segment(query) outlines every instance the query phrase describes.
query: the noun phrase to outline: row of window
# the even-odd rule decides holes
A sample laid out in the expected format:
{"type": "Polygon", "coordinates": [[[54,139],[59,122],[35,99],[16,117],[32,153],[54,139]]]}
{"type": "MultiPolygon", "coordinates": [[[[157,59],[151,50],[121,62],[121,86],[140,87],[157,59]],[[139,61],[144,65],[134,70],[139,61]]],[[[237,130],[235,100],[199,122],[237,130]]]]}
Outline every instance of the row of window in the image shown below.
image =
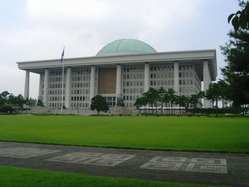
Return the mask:
{"type": "Polygon", "coordinates": [[[62,78],[60,77],[51,77],[50,79],[49,77],[49,82],[62,82],[62,78]]]}
{"type": "Polygon", "coordinates": [[[74,88],[88,87],[86,88],[90,87],[90,82],[83,82],[79,83],[73,83],[71,84],[73,89],[74,88]]]}
{"type": "Polygon", "coordinates": [[[84,96],[73,96],[75,97],[71,97],[71,101],[86,101],[88,97],[84,96]]]}
{"type": "Polygon", "coordinates": [[[123,72],[140,72],[138,71],[143,72],[144,70],[144,66],[135,66],[133,67],[125,67],[123,68],[123,72]]]}
{"type": "MultiPolygon", "coordinates": [[[[62,75],[62,71],[60,70],[56,71],[49,71],[49,76],[57,76],[55,75],[59,76],[57,75],[62,75]]],[[[45,74],[45,73],[44,72],[44,74],[45,74]]]]}
{"type": "Polygon", "coordinates": [[[193,80],[192,79],[188,80],[189,79],[185,80],[179,80],[179,85],[193,85],[193,80]]]}
{"type": "Polygon", "coordinates": [[[123,79],[144,79],[144,74],[124,74],[123,77],[123,79]]]}
{"type": "MultiPolygon", "coordinates": [[[[53,97],[55,96],[51,97],[49,97],[49,101],[62,101],[62,97],[60,96],[53,97]]],[[[63,97],[63,101],[65,101],[65,97],[63,97]]]]}
{"type": "Polygon", "coordinates": [[[193,72],[180,72],[179,75],[179,77],[193,77],[193,72]]]}
{"type": "Polygon", "coordinates": [[[91,73],[91,69],[82,69],[78,70],[72,70],[72,74],[90,74],[91,73]]]}
{"type": "MultiPolygon", "coordinates": [[[[123,96],[123,99],[124,101],[129,100],[127,101],[131,100],[129,101],[134,101],[141,96],[136,95],[133,95],[131,96],[123,96]]],[[[133,104],[134,104],[134,103],[133,102],[133,104]]]]}
{"type": "Polygon", "coordinates": [[[71,103],[71,108],[88,108],[89,106],[89,104],[87,103],[71,103]]]}
{"type": "MultiPolygon", "coordinates": [[[[150,66],[150,71],[173,71],[174,69],[174,65],[167,65],[161,66],[163,65],[155,65],[157,66],[153,65],[155,66],[150,66]]],[[[179,65],[179,70],[192,70],[193,68],[193,66],[191,65],[179,65]]]]}
{"type": "MultiPolygon", "coordinates": [[[[49,86],[47,87],[52,88],[62,88],[62,84],[60,83],[56,84],[49,84],[49,86]]],[[[44,83],[42,87],[44,88],[44,83]]],[[[63,84],[64,86],[65,89],[65,84],[63,84]]]]}
{"type": "Polygon", "coordinates": [[[49,103],[49,107],[52,108],[61,108],[62,104],[63,103],[49,103]]]}
{"type": "Polygon", "coordinates": [[[151,79],[156,78],[174,78],[174,73],[172,72],[168,73],[152,73],[150,74],[150,78],[153,78],[151,79]]]}
{"type": "Polygon", "coordinates": [[[174,85],[174,80],[158,80],[156,81],[150,81],[150,86],[157,86],[155,85],[159,86],[170,85],[174,85]]]}
{"type": "Polygon", "coordinates": [[[90,81],[90,76],[73,76],[72,79],[72,81],[90,81]]]}
{"type": "Polygon", "coordinates": [[[124,87],[129,86],[143,86],[144,85],[144,81],[124,81],[123,84],[124,87]]]}
{"type": "Polygon", "coordinates": [[[143,88],[125,88],[127,89],[123,89],[123,94],[130,93],[137,93],[141,94],[145,91],[144,90],[143,88]]]}
{"type": "MultiPolygon", "coordinates": [[[[62,95],[62,90],[61,89],[59,90],[49,90],[49,95],[62,95]]],[[[65,90],[63,90],[63,94],[65,94],[65,90]]]]}
{"type": "Polygon", "coordinates": [[[72,91],[71,89],[71,94],[90,94],[90,89],[73,89],[72,91]]]}
{"type": "Polygon", "coordinates": [[[193,93],[193,87],[179,87],[179,92],[182,93],[193,93]]]}

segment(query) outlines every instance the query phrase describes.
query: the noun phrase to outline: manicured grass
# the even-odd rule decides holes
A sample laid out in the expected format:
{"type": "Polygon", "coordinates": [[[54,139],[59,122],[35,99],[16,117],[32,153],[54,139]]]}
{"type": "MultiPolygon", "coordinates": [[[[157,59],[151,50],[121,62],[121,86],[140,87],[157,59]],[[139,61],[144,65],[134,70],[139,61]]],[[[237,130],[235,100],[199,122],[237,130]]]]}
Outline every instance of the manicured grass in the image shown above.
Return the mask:
{"type": "Polygon", "coordinates": [[[249,118],[245,117],[224,118],[196,117],[179,117],[173,116],[171,117],[141,116],[60,116],[24,116],[0,116],[0,140],[5,141],[31,142],[40,143],[74,145],[109,147],[132,148],[144,149],[198,151],[227,152],[236,152],[249,153],[249,118]]]}
{"type": "Polygon", "coordinates": [[[118,187],[129,187],[133,186],[138,187],[142,186],[143,187],[208,187],[208,185],[203,185],[183,184],[177,183],[157,182],[148,180],[130,179],[103,177],[92,176],[79,174],[66,173],[49,171],[32,169],[27,169],[19,168],[4,166],[0,166],[0,186],[7,187],[25,187],[29,186],[40,187],[78,187],[82,186],[87,187],[111,187],[109,186],[118,187]]]}

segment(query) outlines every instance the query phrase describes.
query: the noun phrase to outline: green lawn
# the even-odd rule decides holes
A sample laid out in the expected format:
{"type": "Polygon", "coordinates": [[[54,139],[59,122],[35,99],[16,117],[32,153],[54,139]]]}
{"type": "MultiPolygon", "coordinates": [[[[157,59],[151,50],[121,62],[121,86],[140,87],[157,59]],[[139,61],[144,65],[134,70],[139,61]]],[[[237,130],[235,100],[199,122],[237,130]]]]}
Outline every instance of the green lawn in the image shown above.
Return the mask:
{"type": "Polygon", "coordinates": [[[40,170],[32,169],[27,169],[19,168],[4,166],[0,166],[0,186],[5,187],[25,187],[29,186],[36,187],[79,187],[129,187],[133,186],[136,187],[194,187],[208,187],[208,185],[204,185],[182,184],[176,183],[158,182],[147,180],[132,179],[128,179],[105,177],[101,177],[93,176],[78,174],[57,172],[40,170]]]}
{"type": "Polygon", "coordinates": [[[204,151],[225,152],[236,152],[249,153],[249,117],[226,117],[222,118],[206,117],[178,117],[174,116],[170,117],[142,116],[56,116],[43,116],[21,115],[19,116],[0,116],[0,141],[7,141],[28,142],[41,143],[56,144],[113,147],[146,149],[165,150],[204,151]]]}

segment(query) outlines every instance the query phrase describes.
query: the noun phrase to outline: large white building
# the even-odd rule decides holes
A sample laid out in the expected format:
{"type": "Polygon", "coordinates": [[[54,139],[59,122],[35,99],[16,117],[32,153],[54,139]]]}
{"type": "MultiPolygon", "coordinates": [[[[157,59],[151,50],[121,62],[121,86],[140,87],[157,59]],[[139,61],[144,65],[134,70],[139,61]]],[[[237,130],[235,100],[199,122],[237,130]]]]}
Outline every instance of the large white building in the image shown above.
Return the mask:
{"type": "MultiPolygon", "coordinates": [[[[135,100],[139,97],[151,87],[156,88],[163,87],[167,90],[169,88],[173,88],[178,95],[191,95],[207,89],[209,84],[216,79],[217,73],[216,50],[199,50],[187,51],[165,52],[158,52],[151,46],[141,41],[133,39],[121,39],[112,42],[105,46],[98,52],[96,56],[77,58],[65,58],[61,64],[60,59],[35,61],[17,62],[19,69],[24,70],[26,74],[24,97],[29,97],[29,91],[30,87],[29,82],[30,72],[35,73],[40,75],[39,90],[39,97],[48,108],[60,108],[63,104],[67,108],[89,108],[91,98],[99,93],[107,99],[109,106],[115,106],[118,95],[123,98],[125,106],[129,107],[133,106],[135,100]]],[[[209,101],[204,101],[204,107],[210,107],[211,105],[209,101]]]]}

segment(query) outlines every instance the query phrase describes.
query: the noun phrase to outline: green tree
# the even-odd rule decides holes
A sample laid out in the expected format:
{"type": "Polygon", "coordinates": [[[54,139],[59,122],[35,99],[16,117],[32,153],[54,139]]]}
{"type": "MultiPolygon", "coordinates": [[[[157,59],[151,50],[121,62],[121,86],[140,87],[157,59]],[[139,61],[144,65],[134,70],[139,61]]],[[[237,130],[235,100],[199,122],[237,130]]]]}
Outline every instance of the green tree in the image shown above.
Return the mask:
{"type": "Polygon", "coordinates": [[[236,31],[239,29],[247,29],[248,31],[249,15],[249,4],[247,0],[247,2],[243,1],[239,1],[239,5],[241,8],[241,10],[240,10],[235,13],[230,14],[228,18],[228,24],[231,20],[231,22],[233,26],[236,31]]]}
{"type": "Polygon", "coordinates": [[[7,104],[8,100],[8,95],[11,94],[7,91],[3,91],[0,95],[0,107],[5,106],[3,105],[7,104]]]}
{"type": "MultiPolygon", "coordinates": [[[[152,109],[152,113],[154,113],[153,110],[154,110],[154,106],[158,107],[157,106],[157,104],[160,98],[160,96],[158,90],[155,89],[151,87],[147,92],[145,92],[142,94],[145,99],[147,102],[148,103],[151,105],[152,109]]],[[[157,107],[156,109],[156,115],[158,112],[157,107]]]]}
{"type": "Polygon", "coordinates": [[[159,98],[160,103],[161,101],[161,114],[163,114],[163,109],[165,101],[164,98],[167,93],[167,91],[162,87],[161,86],[158,90],[159,98]]]}
{"type": "Polygon", "coordinates": [[[249,103],[249,47],[249,33],[247,30],[243,30],[239,29],[238,31],[231,31],[227,34],[229,35],[231,39],[225,46],[221,46],[222,53],[226,56],[226,58],[227,66],[221,69],[224,77],[224,81],[229,84],[229,92],[227,92],[227,97],[228,99],[233,101],[233,105],[235,109],[239,108],[241,105],[249,103]]]}
{"type": "Polygon", "coordinates": [[[224,115],[224,103],[229,100],[227,96],[229,92],[229,84],[224,80],[219,79],[219,81],[217,82],[220,88],[221,97],[220,98],[222,102],[222,112],[224,115]]]}
{"type": "Polygon", "coordinates": [[[95,96],[91,99],[91,104],[90,108],[91,110],[95,110],[97,111],[97,115],[99,115],[101,111],[106,112],[109,110],[108,104],[105,99],[102,95],[99,94],[95,96]]]}
{"type": "Polygon", "coordinates": [[[195,116],[195,112],[199,105],[200,107],[202,104],[201,99],[204,98],[205,94],[203,91],[201,91],[197,94],[192,94],[189,99],[189,101],[193,108],[193,112],[195,116]]]}
{"type": "Polygon", "coordinates": [[[214,109],[215,107],[216,109],[216,114],[217,116],[218,102],[222,97],[222,89],[220,85],[221,84],[215,83],[210,83],[209,86],[208,90],[206,90],[206,94],[205,96],[207,99],[212,101],[214,109]]]}
{"type": "MultiPolygon", "coordinates": [[[[188,97],[184,95],[178,95],[180,96],[176,96],[176,104],[180,105],[178,106],[181,107],[188,108],[189,101],[189,97],[188,97]]],[[[179,109],[180,111],[180,115],[181,113],[181,109],[179,109]]]]}
{"type": "Polygon", "coordinates": [[[138,98],[137,98],[134,104],[134,107],[135,105],[138,110],[139,108],[139,112],[140,114],[140,109],[142,106],[146,106],[147,105],[147,101],[145,97],[140,97],[138,98]]]}
{"type": "Polygon", "coordinates": [[[168,96],[170,107],[170,113],[173,114],[172,111],[173,104],[175,103],[177,98],[176,97],[176,92],[173,90],[175,89],[169,88],[167,94],[168,92],[168,96]]]}
{"type": "Polygon", "coordinates": [[[0,112],[7,113],[9,114],[13,113],[13,108],[10,106],[6,106],[8,105],[4,106],[0,109],[0,112]]]}

